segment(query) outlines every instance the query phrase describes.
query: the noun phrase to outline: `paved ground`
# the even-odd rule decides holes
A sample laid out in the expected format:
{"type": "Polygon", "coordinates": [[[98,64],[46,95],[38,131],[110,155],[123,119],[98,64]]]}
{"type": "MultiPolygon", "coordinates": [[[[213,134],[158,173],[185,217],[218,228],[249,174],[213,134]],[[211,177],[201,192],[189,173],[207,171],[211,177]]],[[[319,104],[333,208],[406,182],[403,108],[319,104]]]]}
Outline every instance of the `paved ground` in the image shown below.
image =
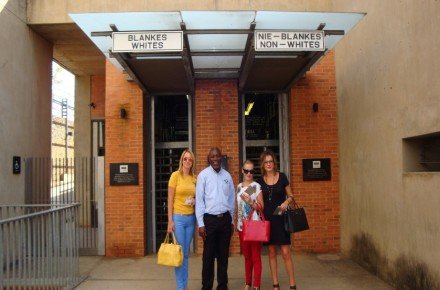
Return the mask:
{"type": "MultiPolygon", "coordinates": [[[[80,257],[80,270],[83,275],[88,275],[87,279],[76,288],[77,290],[126,289],[151,289],[170,290],[175,289],[174,272],[173,268],[165,267],[156,265],[156,256],[149,256],[140,258],[80,257]]],[[[393,288],[351,261],[336,255],[322,254],[324,255],[294,255],[294,263],[298,289],[303,290],[338,289],[373,289],[384,290],[393,288]]],[[[242,256],[234,256],[229,259],[229,290],[243,289],[244,278],[243,260],[242,256]]],[[[189,289],[201,289],[201,256],[193,255],[190,259],[189,289]]],[[[263,264],[262,289],[272,290],[267,256],[263,256],[263,264]]],[[[278,258],[281,290],[288,289],[288,280],[284,271],[281,257],[278,258]]]]}

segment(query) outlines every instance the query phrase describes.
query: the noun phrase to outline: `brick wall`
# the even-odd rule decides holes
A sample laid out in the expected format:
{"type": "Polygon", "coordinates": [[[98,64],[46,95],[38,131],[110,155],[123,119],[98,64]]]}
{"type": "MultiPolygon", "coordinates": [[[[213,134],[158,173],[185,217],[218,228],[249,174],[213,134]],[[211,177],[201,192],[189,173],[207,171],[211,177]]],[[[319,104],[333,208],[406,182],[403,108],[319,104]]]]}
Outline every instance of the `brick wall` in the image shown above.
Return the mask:
{"type": "MultiPolygon", "coordinates": [[[[331,52],[291,90],[290,109],[291,183],[298,203],[306,208],[311,230],[295,234],[294,241],[295,252],[338,252],[340,246],[338,144],[336,92],[334,63],[334,57],[331,52]],[[302,162],[303,158],[331,158],[332,166],[332,181],[302,182],[302,162]],[[311,106],[315,102],[319,104],[319,111],[314,113],[311,106]]],[[[106,68],[105,113],[106,121],[106,256],[144,256],[145,212],[144,208],[143,155],[143,121],[142,116],[143,102],[142,93],[135,83],[126,81],[123,75],[107,61],[106,68]],[[140,186],[109,186],[109,163],[134,162],[139,163],[140,186]],[[128,113],[128,119],[121,119],[118,112],[125,107],[128,113]]],[[[236,185],[239,181],[240,162],[239,157],[239,120],[238,103],[239,99],[236,80],[197,80],[194,99],[195,136],[196,172],[199,172],[207,166],[207,153],[211,147],[218,146],[228,157],[229,170],[236,185]]],[[[231,245],[231,254],[240,253],[238,236],[234,235],[231,245]]],[[[202,241],[197,238],[197,247],[200,254],[203,250],[202,241]]]]}
{"type": "Polygon", "coordinates": [[[144,235],[145,231],[144,218],[145,212],[144,208],[143,151],[143,93],[134,82],[128,82],[123,75],[107,59],[106,64],[105,114],[106,118],[105,128],[106,132],[105,183],[106,191],[105,203],[106,225],[106,256],[143,256],[145,252],[145,246],[144,235]],[[109,163],[123,163],[126,162],[139,163],[139,186],[109,186],[109,163]],[[129,114],[125,120],[120,118],[120,108],[125,108],[129,114]]]}
{"type": "MultiPolygon", "coordinates": [[[[51,153],[51,158],[66,158],[65,152],[66,138],[65,123],[65,119],[61,117],[52,116],[52,125],[51,132],[52,130],[51,138],[52,142],[51,153]]],[[[74,140],[75,136],[74,123],[72,120],[68,120],[68,125],[67,132],[72,132],[72,135],[67,136],[67,144],[68,148],[67,153],[67,158],[74,158],[74,140]]]]}
{"type": "Polygon", "coordinates": [[[291,89],[290,110],[291,174],[291,181],[296,199],[299,204],[305,207],[310,227],[310,230],[294,235],[294,248],[296,252],[337,252],[340,248],[340,216],[339,193],[339,168],[337,114],[337,105],[334,57],[333,53],[330,53],[317,65],[296,85],[291,89]],[[331,166],[332,176],[331,181],[311,181],[303,182],[302,177],[302,161],[306,158],[331,158],[331,166]],[[319,103],[319,111],[315,113],[312,109],[312,103],[319,103]]]}
{"type": "MultiPolygon", "coordinates": [[[[238,105],[239,100],[237,82],[236,80],[196,80],[195,105],[195,140],[196,172],[199,172],[207,166],[207,155],[211,147],[219,147],[228,157],[228,170],[232,175],[235,185],[238,184],[240,164],[239,157],[240,147],[239,149],[238,118],[239,118],[238,105]]],[[[240,252],[239,245],[238,235],[234,235],[231,245],[231,253],[236,254],[240,252]]],[[[201,239],[197,239],[198,250],[199,254],[203,252],[203,247],[201,239]]]]}
{"type": "Polygon", "coordinates": [[[105,94],[106,76],[98,75],[94,76],[91,76],[91,103],[94,103],[95,107],[96,108],[91,108],[91,119],[103,119],[105,116],[105,94]]]}

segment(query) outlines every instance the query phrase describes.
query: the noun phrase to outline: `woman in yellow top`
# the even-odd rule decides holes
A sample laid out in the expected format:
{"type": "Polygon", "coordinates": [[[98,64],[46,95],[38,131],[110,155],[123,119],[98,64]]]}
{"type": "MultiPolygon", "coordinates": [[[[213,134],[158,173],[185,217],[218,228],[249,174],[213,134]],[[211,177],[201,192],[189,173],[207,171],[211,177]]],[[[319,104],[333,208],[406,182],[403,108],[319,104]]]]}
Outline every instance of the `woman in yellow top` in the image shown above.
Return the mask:
{"type": "Polygon", "coordinates": [[[180,158],[179,169],[172,173],[168,185],[168,222],[167,233],[174,231],[177,241],[182,247],[184,257],[182,266],[175,268],[176,282],[178,290],[188,290],[188,260],[191,242],[193,238],[195,227],[195,217],[194,213],[196,182],[196,177],[194,173],[194,155],[189,149],[185,149],[180,158]]]}

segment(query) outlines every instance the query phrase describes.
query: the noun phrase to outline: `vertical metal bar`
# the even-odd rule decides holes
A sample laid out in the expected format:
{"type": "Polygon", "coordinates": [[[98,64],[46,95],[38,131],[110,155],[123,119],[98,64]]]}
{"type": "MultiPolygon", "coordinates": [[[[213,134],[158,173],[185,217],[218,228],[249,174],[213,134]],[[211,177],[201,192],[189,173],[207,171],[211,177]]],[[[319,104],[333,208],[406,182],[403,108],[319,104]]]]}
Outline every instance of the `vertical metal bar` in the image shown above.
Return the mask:
{"type": "Polygon", "coordinates": [[[29,284],[32,279],[31,271],[32,253],[31,249],[32,249],[31,225],[31,219],[27,218],[26,221],[26,231],[27,235],[26,238],[27,256],[26,254],[27,274],[26,281],[30,281],[26,283],[29,284]]]}
{"type": "MultiPolygon", "coordinates": [[[[1,224],[0,225],[0,242],[2,246],[1,248],[0,246],[0,264],[2,268],[2,270],[0,274],[0,289],[4,289],[5,285],[4,284],[5,279],[6,281],[5,273],[4,264],[5,266],[4,255],[4,247],[6,244],[4,240],[5,237],[4,232],[5,225],[1,224]]],[[[0,211],[0,217],[2,217],[2,211],[0,211]]]]}
{"type": "Polygon", "coordinates": [[[84,164],[84,160],[82,157],[80,165],[80,172],[79,177],[80,175],[80,180],[79,193],[81,197],[81,224],[80,228],[81,236],[81,244],[83,248],[88,248],[86,228],[86,209],[87,211],[86,204],[87,203],[84,188],[84,182],[85,184],[84,177],[84,167],[83,169],[84,164]]]}
{"type": "Polygon", "coordinates": [[[155,183],[154,178],[156,172],[155,165],[155,129],[154,131],[155,125],[155,101],[156,97],[151,96],[151,102],[150,106],[151,110],[150,118],[151,146],[151,150],[150,154],[152,162],[150,162],[150,170],[152,178],[151,187],[151,205],[152,203],[151,210],[150,220],[152,232],[148,234],[151,234],[152,238],[152,252],[155,253],[156,251],[156,221],[156,202],[155,191],[156,187],[155,183]]]}
{"type": "Polygon", "coordinates": [[[18,232],[18,241],[17,239],[18,247],[18,278],[20,282],[18,283],[22,284],[23,278],[23,248],[22,250],[24,238],[23,235],[23,219],[19,219],[21,220],[18,220],[18,225],[19,229],[18,232]]]}
{"type": "Polygon", "coordinates": [[[61,158],[57,158],[57,176],[58,180],[57,187],[57,196],[56,201],[57,199],[57,204],[60,204],[61,202],[61,194],[62,182],[60,176],[61,178],[61,172],[62,160],[61,158]]]}
{"type": "Polygon", "coordinates": [[[70,208],[65,209],[68,218],[66,223],[67,235],[67,256],[68,260],[67,267],[67,274],[68,284],[72,283],[71,282],[72,272],[72,265],[73,261],[72,256],[72,233],[71,229],[72,219],[71,212],[70,208]]]}
{"type": "Polygon", "coordinates": [[[11,249],[10,251],[10,246],[9,242],[11,234],[10,226],[11,224],[9,223],[5,225],[5,232],[7,232],[7,236],[5,236],[5,242],[6,240],[5,246],[6,262],[6,266],[5,264],[6,270],[6,289],[9,289],[10,283],[11,282],[10,275],[10,255],[11,249]]]}
{"type": "Polygon", "coordinates": [[[66,282],[66,278],[67,274],[66,270],[67,266],[67,255],[66,246],[67,248],[66,241],[66,230],[65,226],[66,222],[66,216],[65,211],[61,211],[61,232],[62,232],[61,236],[62,248],[61,246],[62,252],[61,256],[62,260],[62,267],[61,265],[62,273],[63,284],[67,283],[66,282]]]}
{"type": "Polygon", "coordinates": [[[33,220],[32,218],[32,257],[32,277],[35,282],[36,282],[37,274],[37,241],[38,243],[37,229],[38,225],[37,220],[35,217],[33,220]]]}
{"type": "Polygon", "coordinates": [[[92,245],[92,242],[90,229],[91,221],[91,209],[90,198],[90,194],[87,187],[88,181],[88,174],[89,174],[87,166],[87,159],[85,159],[83,165],[83,173],[84,171],[83,180],[83,188],[82,186],[83,191],[85,208],[85,220],[84,227],[86,234],[87,244],[87,248],[91,249],[92,245]]]}
{"type": "Polygon", "coordinates": [[[11,228],[12,232],[10,236],[11,240],[11,248],[12,260],[10,266],[12,271],[12,275],[11,279],[12,283],[12,289],[15,289],[15,287],[17,283],[16,278],[17,280],[17,268],[15,264],[16,264],[17,258],[17,243],[16,238],[17,240],[16,233],[16,227],[17,223],[15,221],[11,223],[11,228]]]}
{"type": "Polygon", "coordinates": [[[48,275],[50,282],[49,284],[49,288],[53,288],[50,286],[53,285],[53,266],[54,262],[53,257],[53,223],[52,225],[53,217],[54,213],[52,212],[47,215],[47,220],[48,240],[47,245],[48,265],[48,275]]]}
{"type": "Polygon", "coordinates": [[[60,236],[59,229],[59,212],[57,211],[54,216],[54,223],[53,227],[54,235],[54,258],[55,256],[54,263],[54,279],[56,283],[54,284],[59,285],[59,261],[60,253],[59,248],[60,250],[59,239],[59,234],[60,236]]]}

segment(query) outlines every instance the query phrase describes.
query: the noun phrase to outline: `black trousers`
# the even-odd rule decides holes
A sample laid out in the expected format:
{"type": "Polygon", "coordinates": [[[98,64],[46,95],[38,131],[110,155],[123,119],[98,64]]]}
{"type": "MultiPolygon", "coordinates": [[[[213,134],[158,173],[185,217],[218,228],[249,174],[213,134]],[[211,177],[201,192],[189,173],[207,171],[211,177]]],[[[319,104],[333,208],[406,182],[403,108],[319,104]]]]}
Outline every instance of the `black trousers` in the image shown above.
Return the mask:
{"type": "Polygon", "coordinates": [[[232,231],[231,223],[232,219],[230,213],[227,212],[220,217],[213,215],[205,214],[203,218],[206,232],[206,238],[204,242],[203,262],[202,271],[202,290],[209,290],[213,289],[214,275],[214,262],[217,258],[217,290],[228,290],[228,277],[227,272],[228,266],[229,248],[232,231]]]}

